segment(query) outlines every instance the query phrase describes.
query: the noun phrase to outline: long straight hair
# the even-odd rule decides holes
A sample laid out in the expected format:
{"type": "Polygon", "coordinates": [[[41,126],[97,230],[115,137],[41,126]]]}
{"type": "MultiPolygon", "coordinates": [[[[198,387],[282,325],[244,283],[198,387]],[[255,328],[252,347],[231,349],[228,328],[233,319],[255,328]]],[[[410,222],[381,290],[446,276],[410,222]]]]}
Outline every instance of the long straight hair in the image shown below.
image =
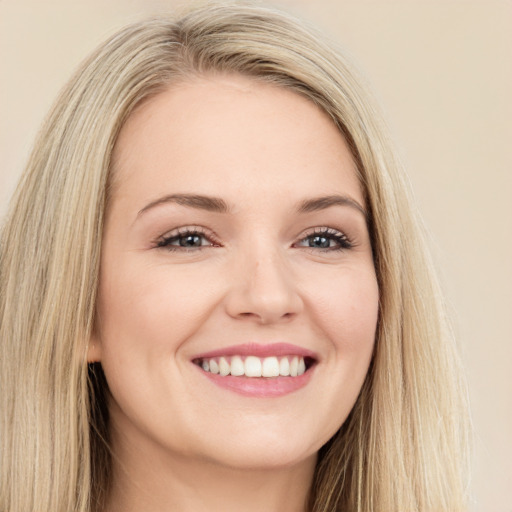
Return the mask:
{"type": "Polygon", "coordinates": [[[146,99],[176,84],[209,73],[235,73],[291,90],[315,103],[327,113],[344,136],[352,152],[369,211],[369,226],[380,293],[379,318],[373,360],[356,405],[338,432],[321,450],[310,495],[311,512],[352,511],[451,512],[465,510],[468,442],[466,390],[424,236],[410,200],[408,188],[378,112],[351,66],[317,34],[287,15],[257,6],[226,3],[197,8],[177,19],[162,17],[139,22],[117,33],[86,60],[61,93],[42,128],[14,198],[0,238],[0,444],[0,510],[12,512],[100,512],[109,488],[108,412],[105,405],[107,387],[100,367],[88,367],[86,360],[87,345],[94,327],[103,223],[111,179],[111,156],[119,132],[130,113],[146,99]]]}

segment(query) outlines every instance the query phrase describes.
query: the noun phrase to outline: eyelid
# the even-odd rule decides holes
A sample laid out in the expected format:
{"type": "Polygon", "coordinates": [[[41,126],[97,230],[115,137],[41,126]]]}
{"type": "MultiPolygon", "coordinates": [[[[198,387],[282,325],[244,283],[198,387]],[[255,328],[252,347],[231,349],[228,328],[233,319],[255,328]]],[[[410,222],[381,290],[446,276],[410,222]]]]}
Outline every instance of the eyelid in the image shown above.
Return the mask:
{"type": "Polygon", "coordinates": [[[153,241],[153,246],[157,248],[164,248],[170,250],[170,248],[176,248],[176,250],[198,250],[210,247],[219,246],[221,245],[216,234],[212,231],[201,226],[195,225],[188,226],[181,226],[172,230],[168,231],[153,241]],[[176,246],[169,244],[172,240],[184,235],[200,235],[209,241],[211,245],[207,245],[195,247],[190,247],[176,246]]]}
{"type": "Polygon", "coordinates": [[[345,232],[339,230],[328,226],[318,226],[305,231],[298,237],[298,241],[292,244],[297,247],[301,247],[315,251],[326,251],[347,250],[354,247],[354,243],[345,232]],[[334,239],[339,245],[338,247],[320,248],[296,245],[315,235],[321,235],[326,236],[326,238],[334,239]]]}

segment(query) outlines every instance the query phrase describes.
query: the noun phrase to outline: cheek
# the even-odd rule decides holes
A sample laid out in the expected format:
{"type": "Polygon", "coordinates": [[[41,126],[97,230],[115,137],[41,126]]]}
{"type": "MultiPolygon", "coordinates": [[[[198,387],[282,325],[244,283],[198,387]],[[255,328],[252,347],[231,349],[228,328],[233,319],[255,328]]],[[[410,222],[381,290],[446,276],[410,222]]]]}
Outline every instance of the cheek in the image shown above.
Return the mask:
{"type": "Polygon", "coordinates": [[[369,361],[374,342],[378,316],[379,292],[376,277],[372,267],[357,270],[351,269],[325,280],[324,286],[318,286],[311,290],[310,295],[311,310],[315,312],[317,323],[327,335],[336,350],[338,357],[345,359],[349,356],[360,357],[369,361]]]}
{"type": "Polygon", "coordinates": [[[151,414],[157,418],[159,411],[150,409],[160,403],[168,403],[175,407],[179,407],[173,400],[179,400],[180,393],[172,394],[168,391],[179,386],[185,359],[180,357],[182,344],[184,348],[208,316],[215,301],[211,293],[200,286],[204,279],[196,273],[195,277],[184,269],[172,269],[164,265],[151,267],[130,265],[130,273],[124,265],[106,267],[101,279],[98,306],[98,315],[101,350],[101,362],[114,400],[122,411],[140,425],[145,424],[144,411],[152,410],[151,414]],[[153,401],[147,401],[150,396],[156,397],[153,401]]]}
{"type": "Polygon", "coordinates": [[[367,374],[373,352],[378,315],[379,293],[376,277],[372,265],[358,267],[354,266],[341,269],[322,276],[317,273],[316,287],[311,286],[307,295],[309,299],[308,306],[318,338],[324,340],[325,353],[331,355],[325,359],[325,365],[318,369],[325,387],[328,391],[315,398],[316,404],[324,411],[325,423],[319,425],[321,432],[319,439],[328,440],[346,420],[356,401],[367,374]]]}
{"type": "MultiPolygon", "coordinates": [[[[163,352],[173,351],[197,329],[203,318],[207,317],[215,303],[214,290],[205,284],[206,276],[190,273],[183,269],[178,270],[164,267],[143,267],[134,271],[135,265],[131,265],[129,274],[122,266],[106,268],[100,282],[99,307],[98,316],[102,341],[106,349],[111,351],[122,347],[124,351],[129,351],[126,357],[130,356],[130,351],[163,352]]],[[[116,357],[124,357],[119,352],[116,357]]]]}

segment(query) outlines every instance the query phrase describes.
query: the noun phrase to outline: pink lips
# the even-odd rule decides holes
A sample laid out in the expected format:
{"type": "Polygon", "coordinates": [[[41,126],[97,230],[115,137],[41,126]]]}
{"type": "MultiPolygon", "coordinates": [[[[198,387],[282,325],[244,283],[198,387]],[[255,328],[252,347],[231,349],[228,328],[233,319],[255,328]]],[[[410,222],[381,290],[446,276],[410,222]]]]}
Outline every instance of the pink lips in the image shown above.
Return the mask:
{"type": "MultiPolygon", "coordinates": [[[[296,391],[307,385],[314,371],[314,365],[308,368],[304,374],[296,377],[270,377],[222,376],[205,371],[196,364],[198,371],[216,385],[220,387],[248,397],[280,397],[296,391]]],[[[262,358],[276,356],[300,356],[317,362],[318,356],[313,352],[292,344],[280,343],[262,345],[250,343],[246,344],[236,345],[200,354],[194,357],[193,361],[208,359],[225,356],[254,356],[262,358]]]]}
{"type": "Polygon", "coordinates": [[[204,359],[225,356],[232,356],[236,355],[245,356],[253,355],[257,357],[264,357],[294,355],[311,358],[317,360],[318,358],[314,352],[305,349],[292,344],[284,343],[279,343],[263,345],[252,343],[245,344],[240,344],[200,354],[194,357],[194,359],[204,359]]]}

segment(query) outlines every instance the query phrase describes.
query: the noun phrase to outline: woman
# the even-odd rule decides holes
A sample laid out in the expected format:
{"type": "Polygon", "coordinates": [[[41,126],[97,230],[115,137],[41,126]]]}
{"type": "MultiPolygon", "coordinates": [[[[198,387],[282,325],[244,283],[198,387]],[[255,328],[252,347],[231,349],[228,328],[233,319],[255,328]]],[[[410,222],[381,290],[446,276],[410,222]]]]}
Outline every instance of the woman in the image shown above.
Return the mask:
{"type": "Polygon", "coordinates": [[[88,59],[63,91],[42,130],[7,219],[1,241],[1,328],[2,464],[0,509],[11,511],[224,510],[393,511],[452,511],[465,509],[464,463],[467,441],[463,387],[452,342],[444,320],[440,296],[401,174],[376,112],[347,63],[293,19],[259,7],[217,5],[192,11],[180,20],[157,19],[136,24],[116,34],[88,59]]]}

